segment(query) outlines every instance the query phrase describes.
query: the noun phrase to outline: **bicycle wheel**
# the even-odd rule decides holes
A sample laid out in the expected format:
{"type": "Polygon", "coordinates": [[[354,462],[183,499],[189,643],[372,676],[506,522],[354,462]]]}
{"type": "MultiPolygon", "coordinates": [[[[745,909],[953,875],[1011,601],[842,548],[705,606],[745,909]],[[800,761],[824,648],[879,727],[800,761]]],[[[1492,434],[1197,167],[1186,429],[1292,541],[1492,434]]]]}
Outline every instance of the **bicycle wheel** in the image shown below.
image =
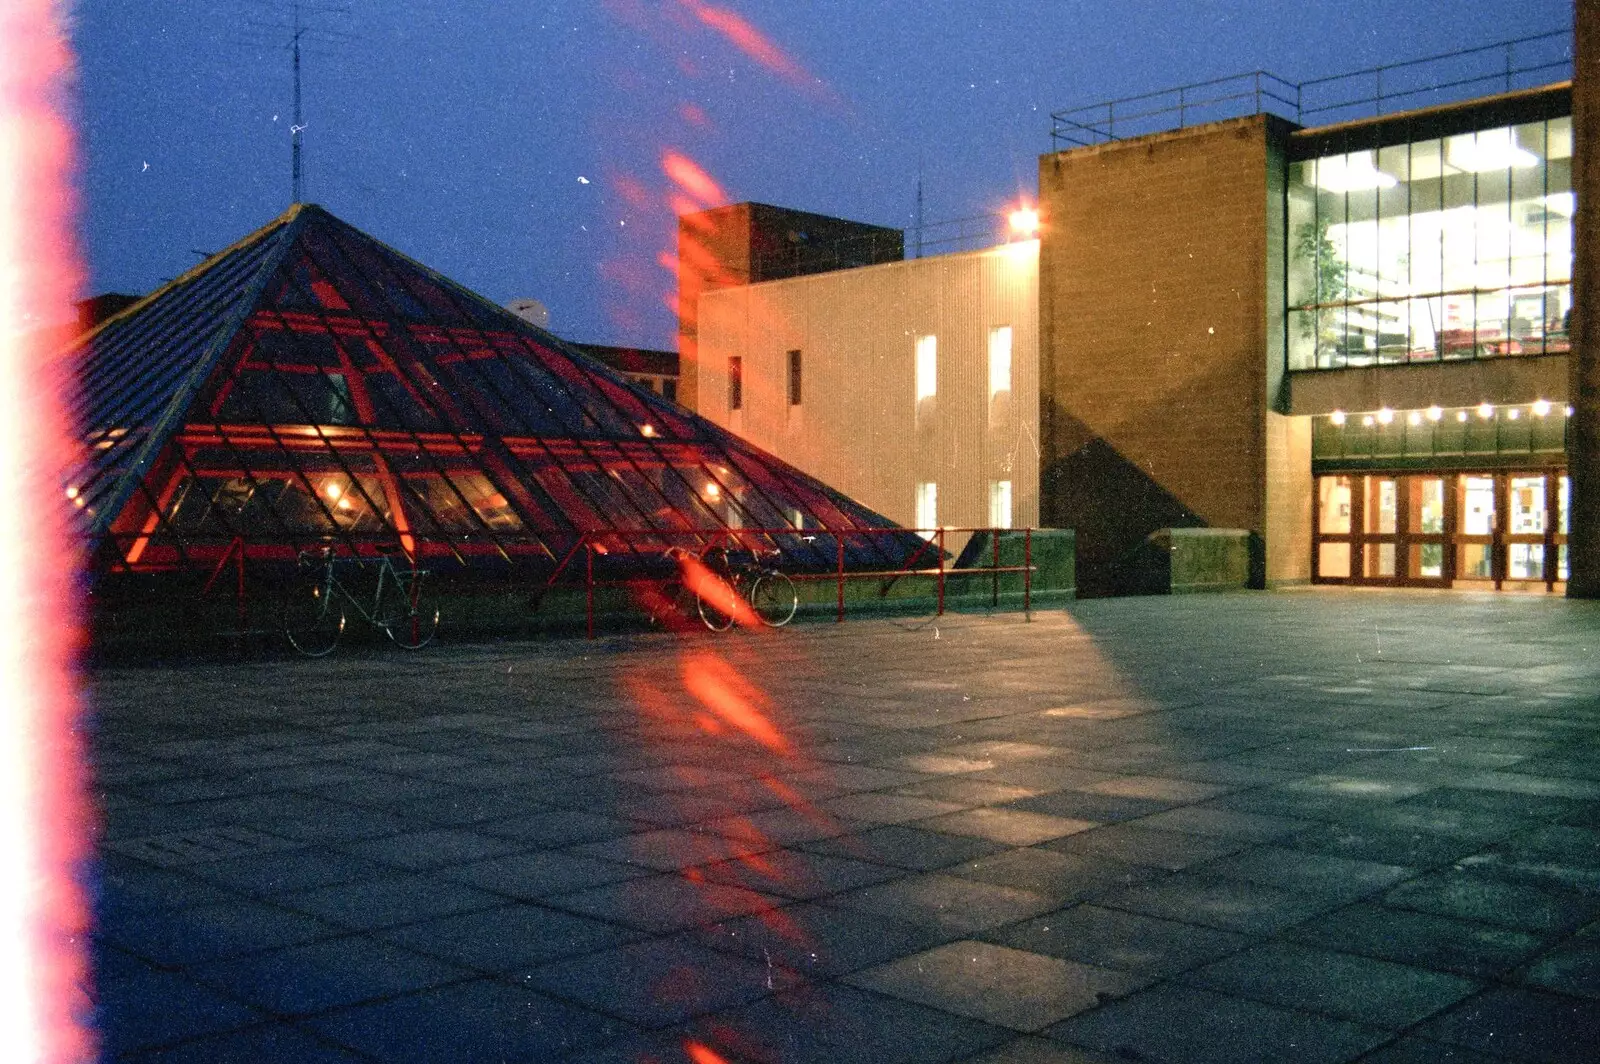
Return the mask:
{"type": "Polygon", "coordinates": [[[696,596],[699,615],[706,626],[713,631],[725,631],[733,624],[734,604],[738,594],[732,583],[720,583],[710,591],[711,599],[704,595],[696,596]]]}
{"type": "Polygon", "coordinates": [[[329,654],[336,646],[344,628],[345,617],[330,583],[325,577],[302,576],[291,583],[283,601],[281,617],[285,634],[291,644],[300,654],[310,657],[320,657],[329,654]]]}
{"type": "Polygon", "coordinates": [[[786,624],[796,615],[798,601],[796,589],[791,579],[780,571],[770,570],[761,574],[752,586],[750,597],[751,606],[762,622],[771,627],[781,627],[786,624]]]}
{"type": "Polygon", "coordinates": [[[385,592],[374,621],[400,647],[410,650],[418,649],[426,645],[435,637],[440,621],[440,611],[435,601],[424,585],[423,572],[412,576],[409,582],[401,582],[385,592]]]}

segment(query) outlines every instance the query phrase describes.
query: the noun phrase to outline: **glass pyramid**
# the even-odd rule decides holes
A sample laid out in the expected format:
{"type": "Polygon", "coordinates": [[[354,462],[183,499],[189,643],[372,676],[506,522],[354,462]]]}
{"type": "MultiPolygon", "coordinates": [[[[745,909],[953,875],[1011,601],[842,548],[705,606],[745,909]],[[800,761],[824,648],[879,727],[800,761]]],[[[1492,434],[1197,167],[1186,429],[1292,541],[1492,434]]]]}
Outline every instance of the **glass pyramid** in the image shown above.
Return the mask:
{"type": "Polygon", "coordinates": [[[555,337],[428,269],[311,204],[298,206],[99,327],[78,341],[80,460],[66,489],[98,570],[211,569],[233,549],[255,559],[292,559],[300,548],[331,542],[357,554],[396,544],[434,566],[553,568],[586,542],[613,567],[657,562],[666,548],[737,544],[780,550],[790,568],[818,570],[834,567],[842,543],[848,568],[893,568],[928,548],[924,540],[739,438],[569,349],[555,337]]]}

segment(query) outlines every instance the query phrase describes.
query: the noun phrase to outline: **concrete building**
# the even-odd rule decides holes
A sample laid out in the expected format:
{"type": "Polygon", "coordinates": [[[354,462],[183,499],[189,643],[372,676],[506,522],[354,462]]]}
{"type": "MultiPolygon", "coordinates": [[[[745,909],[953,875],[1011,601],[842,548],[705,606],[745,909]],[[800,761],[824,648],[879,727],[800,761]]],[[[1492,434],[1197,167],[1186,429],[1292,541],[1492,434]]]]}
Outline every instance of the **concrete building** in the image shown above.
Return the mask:
{"type": "Polygon", "coordinates": [[[966,263],[1012,261],[1019,292],[1032,289],[1031,265],[1004,248],[708,293],[697,300],[698,338],[707,380],[737,364],[751,409],[740,417],[715,389],[698,397],[702,412],[902,520],[931,514],[914,506],[926,476],[937,475],[939,525],[987,517],[978,485],[998,479],[995,441],[980,414],[988,388],[971,355],[989,318],[1014,326],[1016,437],[1038,439],[1038,456],[1014,457],[1013,521],[1077,530],[1080,590],[1107,594],[1142,586],[1152,538],[1168,528],[1239,529],[1249,534],[1255,586],[1314,582],[1563,589],[1572,570],[1568,423],[1573,394],[1574,133],[1572,83],[1564,81],[1332,124],[1308,123],[1300,85],[1289,109],[1257,77],[1241,113],[1194,125],[1192,99],[1133,132],[1097,118],[1094,107],[1056,118],[1066,146],[1040,158],[1037,270],[1037,393],[1025,394],[1033,375],[1033,337],[966,263]],[[939,401],[954,417],[926,435],[913,414],[919,335],[939,335],[939,401]],[[800,352],[809,391],[794,410],[766,400],[784,392],[785,351],[800,352]]]}
{"type": "Polygon", "coordinates": [[[709,291],[699,301],[702,369],[698,411],[713,421],[817,474],[823,469],[840,490],[891,518],[914,528],[1038,526],[1039,522],[1038,467],[1038,242],[1031,240],[994,248],[709,291]]]}

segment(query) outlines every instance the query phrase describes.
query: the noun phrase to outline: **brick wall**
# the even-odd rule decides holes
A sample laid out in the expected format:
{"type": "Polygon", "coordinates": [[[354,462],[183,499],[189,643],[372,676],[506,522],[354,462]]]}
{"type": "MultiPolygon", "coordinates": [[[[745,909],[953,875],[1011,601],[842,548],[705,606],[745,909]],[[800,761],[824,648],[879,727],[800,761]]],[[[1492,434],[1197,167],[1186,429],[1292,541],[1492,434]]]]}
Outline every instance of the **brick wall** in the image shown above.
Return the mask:
{"type": "Polygon", "coordinates": [[[1266,532],[1268,181],[1269,139],[1277,135],[1273,118],[1257,116],[1046,156],[1041,159],[1041,500],[1044,524],[1077,529],[1081,586],[1090,593],[1116,590],[1117,564],[1156,528],[1175,526],[1231,527],[1266,532]]]}

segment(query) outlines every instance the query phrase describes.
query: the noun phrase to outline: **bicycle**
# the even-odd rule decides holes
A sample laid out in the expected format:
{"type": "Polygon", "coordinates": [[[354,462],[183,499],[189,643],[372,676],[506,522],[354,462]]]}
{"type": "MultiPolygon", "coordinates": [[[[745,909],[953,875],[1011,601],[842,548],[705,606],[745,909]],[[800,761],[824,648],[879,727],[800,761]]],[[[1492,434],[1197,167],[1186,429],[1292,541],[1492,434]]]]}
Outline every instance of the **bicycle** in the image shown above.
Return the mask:
{"type": "Polygon", "coordinates": [[[374,558],[337,558],[331,546],[299,552],[296,577],[291,581],[283,602],[282,619],[285,635],[298,652],[309,657],[321,657],[333,652],[347,623],[344,602],[403,649],[419,649],[434,639],[440,620],[439,610],[422,586],[428,570],[398,568],[390,554],[381,554],[374,558]],[[377,579],[370,596],[370,609],[363,600],[368,597],[351,591],[335,571],[338,565],[377,570],[377,579]]]}
{"type": "Polygon", "coordinates": [[[697,611],[703,623],[712,631],[724,631],[733,624],[741,598],[764,625],[775,628],[785,626],[797,613],[798,597],[793,580],[773,565],[764,563],[763,559],[780,555],[778,551],[750,552],[750,561],[734,561],[733,552],[719,546],[707,551],[701,557],[702,563],[720,579],[720,585],[711,589],[709,594],[696,594],[697,611]]]}

